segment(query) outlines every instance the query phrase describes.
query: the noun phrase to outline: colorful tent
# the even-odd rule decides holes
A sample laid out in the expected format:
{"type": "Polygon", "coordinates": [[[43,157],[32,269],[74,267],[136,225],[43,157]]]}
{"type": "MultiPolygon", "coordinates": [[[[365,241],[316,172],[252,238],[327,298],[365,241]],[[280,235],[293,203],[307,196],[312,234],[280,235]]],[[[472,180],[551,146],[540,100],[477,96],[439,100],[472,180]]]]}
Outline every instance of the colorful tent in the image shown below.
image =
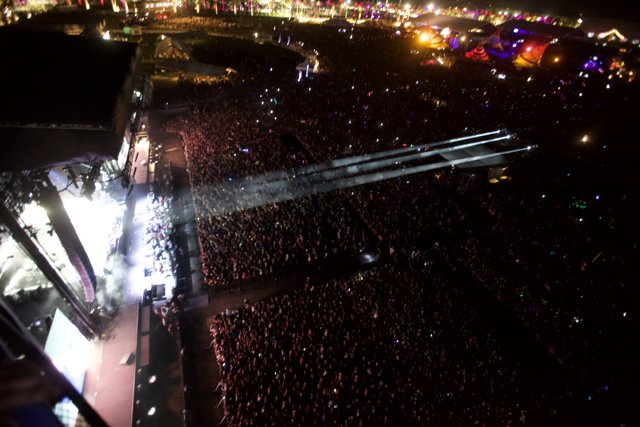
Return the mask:
{"type": "Polygon", "coordinates": [[[421,29],[418,34],[418,41],[423,45],[428,48],[435,49],[442,49],[448,47],[446,40],[442,35],[433,29],[426,27],[428,28],[421,29]]]}
{"type": "Polygon", "coordinates": [[[550,43],[528,43],[523,46],[521,51],[518,54],[513,63],[518,67],[527,68],[535,66],[539,64],[546,50],[550,43]]]}
{"type": "Polygon", "coordinates": [[[484,48],[481,44],[477,46],[472,50],[466,53],[465,52],[465,57],[472,60],[485,62],[489,60],[489,57],[484,48]]]}

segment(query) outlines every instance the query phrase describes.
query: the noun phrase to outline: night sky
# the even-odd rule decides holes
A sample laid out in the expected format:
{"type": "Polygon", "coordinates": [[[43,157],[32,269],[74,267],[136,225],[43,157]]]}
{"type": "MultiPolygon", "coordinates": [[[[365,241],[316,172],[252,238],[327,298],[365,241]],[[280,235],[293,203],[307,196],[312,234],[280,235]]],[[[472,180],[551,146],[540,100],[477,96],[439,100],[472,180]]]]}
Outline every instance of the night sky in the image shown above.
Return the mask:
{"type": "MultiPolygon", "coordinates": [[[[640,22],[640,1],[634,0],[545,0],[541,1],[535,0],[496,0],[498,1],[471,2],[474,4],[483,4],[487,6],[491,5],[501,7],[508,7],[514,9],[521,9],[527,11],[543,13],[553,15],[577,16],[582,13],[585,16],[599,16],[609,18],[631,20],[636,22],[640,22]]],[[[454,1],[450,4],[462,4],[465,2],[458,2],[454,1]]]]}

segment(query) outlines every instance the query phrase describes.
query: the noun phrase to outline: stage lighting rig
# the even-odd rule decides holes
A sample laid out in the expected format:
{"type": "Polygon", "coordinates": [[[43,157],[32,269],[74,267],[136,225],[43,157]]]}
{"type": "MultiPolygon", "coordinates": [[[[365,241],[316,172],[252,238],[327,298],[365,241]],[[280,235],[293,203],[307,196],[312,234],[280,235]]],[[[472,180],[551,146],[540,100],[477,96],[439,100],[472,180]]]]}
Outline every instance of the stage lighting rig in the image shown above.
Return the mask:
{"type": "Polygon", "coordinates": [[[100,175],[101,166],[101,162],[95,162],[91,167],[90,171],[86,174],[81,174],[83,183],[81,194],[82,196],[88,198],[86,199],[92,200],[92,196],[96,188],[95,184],[100,175]]]}
{"type": "Polygon", "coordinates": [[[63,168],[68,174],[67,179],[68,177],[69,183],[71,183],[76,189],[80,189],[77,183],[78,179],[72,166],[67,166],[63,168]]]}

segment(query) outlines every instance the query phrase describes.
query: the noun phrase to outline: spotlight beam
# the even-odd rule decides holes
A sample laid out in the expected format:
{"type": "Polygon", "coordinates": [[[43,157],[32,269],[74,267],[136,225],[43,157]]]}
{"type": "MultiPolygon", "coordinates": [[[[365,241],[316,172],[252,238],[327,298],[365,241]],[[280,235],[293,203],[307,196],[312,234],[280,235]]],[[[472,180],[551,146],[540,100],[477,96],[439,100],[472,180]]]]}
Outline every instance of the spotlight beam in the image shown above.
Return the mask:
{"type": "Polygon", "coordinates": [[[311,183],[307,182],[299,182],[306,185],[298,185],[298,181],[284,181],[278,185],[269,185],[260,192],[252,192],[248,194],[236,193],[222,188],[219,194],[221,198],[214,201],[215,205],[212,210],[214,215],[219,215],[254,208],[260,206],[304,197],[315,194],[343,189],[381,181],[425,172],[437,169],[464,164],[501,156],[505,156],[528,150],[532,147],[524,147],[515,149],[451,160],[444,161],[405,168],[378,172],[322,182],[311,183]]]}
{"type": "Polygon", "coordinates": [[[374,174],[361,175],[342,180],[336,181],[337,186],[322,191],[330,191],[357,186],[380,181],[421,173],[432,170],[466,163],[470,163],[491,158],[513,154],[520,152],[529,150],[529,147],[515,149],[463,158],[449,161],[445,161],[403,169],[372,173],[374,174]]]}
{"type": "MultiPolygon", "coordinates": [[[[406,162],[427,158],[473,147],[492,143],[493,142],[511,139],[510,135],[444,148],[437,150],[431,150],[397,157],[393,157],[382,160],[366,162],[348,166],[295,177],[294,179],[298,181],[303,185],[312,185],[318,182],[324,182],[342,178],[346,176],[354,175],[391,166],[396,166],[406,162]]],[[[279,187],[283,181],[266,181],[256,177],[256,181],[243,189],[245,193],[254,192],[263,192],[269,186],[274,186],[279,187]]],[[[242,184],[235,184],[236,188],[242,187],[242,184]]]]}
{"type": "MultiPolygon", "coordinates": [[[[433,143],[410,147],[406,147],[378,152],[337,159],[322,164],[308,165],[294,169],[293,173],[286,171],[280,171],[270,172],[260,177],[261,184],[267,181],[290,178],[322,171],[365,162],[404,153],[408,153],[441,146],[464,141],[481,138],[502,133],[505,130],[496,130],[477,134],[453,138],[433,143]]],[[[245,182],[249,183],[258,177],[249,177],[239,181],[241,185],[245,182]]]]}
{"type": "Polygon", "coordinates": [[[454,138],[433,143],[410,147],[406,147],[378,152],[334,160],[328,163],[332,168],[365,162],[404,153],[408,153],[414,151],[419,151],[423,149],[433,148],[445,145],[459,142],[467,140],[480,138],[501,133],[503,130],[497,130],[489,132],[461,137],[454,138]]]}

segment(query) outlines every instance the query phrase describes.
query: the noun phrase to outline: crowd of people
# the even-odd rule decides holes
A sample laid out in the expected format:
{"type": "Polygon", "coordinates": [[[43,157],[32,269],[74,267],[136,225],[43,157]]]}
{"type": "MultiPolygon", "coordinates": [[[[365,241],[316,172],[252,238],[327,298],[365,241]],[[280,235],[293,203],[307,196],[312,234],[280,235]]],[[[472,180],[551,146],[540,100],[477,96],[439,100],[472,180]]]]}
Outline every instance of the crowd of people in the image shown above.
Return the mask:
{"type": "Polygon", "coordinates": [[[613,417],[606,399],[625,394],[636,377],[620,375],[637,354],[623,339],[638,328],[629,260],[638,253],[632,219],[637,196],[621,164],[624,130],[634,108],[636,86],[603,92],[600,83],[509,69],[507,79],[497,79],[488,67],[461,62],[450,68],[424,68],[410,54],[410,41],[379,31],[361,29],[354,34],[324,29],[290,30],[295,39],[317,48],[326,73],[296,80],[295,63],[256,64],[257,73],[240,76],[232,83],[198,92],[199,107],[166,123],[166,130],[182,135],[193,187],[204,275],[209,286],[216,288],[296,267],[306,268],[321,259],[382,247],[384,264],[365,274],[309,285],[291,294],[249,306],[232,315],[221,315],[215,320],[214,344],[223,374],[227,420],[230,425],[398,425],[502,425],[532,419],[552,422],[558,414],[603,401],[598,417],[613,417]],[[219,204],[245,197],[242,186],[226,186],[252,176],[267,180],[270,173],[351,156],[415,145],[507,127],[537,147],[532,153],[516,158],[499,172],[506,178],[489,184],[486,167],[467,170],[451,168],[235,211],[232,206],[220,214],[219,204]],[[466,271],[472,285],[486,292],[530,333],[533,346],[541,347],[568,377],[578,378],[571,396],[546,388],[520,370],[518,363],[504,358],[506,342],[497,339],[461,286],[447,275],[450,271],[466,271]],[[302,148],[291,151],[281,142],[283,133],[296,135],[302,148]],[[616,124],[605,130],[595,118],[616,124]],[[438,339],[426,338],[430,327],[438,339]]]}
{"type": "MultiPolygon", "coordinates": [[[[342,255],[353,256],[374,242],[363,224],[339,198],[320,194],[276,204],[272,203],[251,209],[216,215],[221,203],[229,203],[226,186],[219,184],[274,170],[309,164],[304,152],[291,153],[281,142],[278,134],[268,125],[261,125],[258,113],[237,103],[228,103],[205,108],[177,120],[166,128],[182,135],[188,160],[197,218],[198,237],[200,242],[203,276],[210,287],[222,287],[245,280],[273,274],[291,266],[316,264],[325,259],[342,255]],[[235,118],[235,124],[227,122],[229,115],[235,118]]],[[[241,191],[233,195],[232,199],[244,197],[241,191]]]]}
{"type": "Polygon", "coordinates": [[[528,396],[530,384],[523,385],[523,375],[514,364],[508,361],[491,327],[480,318],[474,309],[428,253],[398,251],[389,265],[327,283],[309,284],[289,294],[242,308],[236,312],[218,315],[212,326],[215,351],[222,369],[227,423],[234,426],[265,425],[295,426],[448,425],[507,425],[543,409],[549,403],[540,398],[533,403],[528,396]]]}

